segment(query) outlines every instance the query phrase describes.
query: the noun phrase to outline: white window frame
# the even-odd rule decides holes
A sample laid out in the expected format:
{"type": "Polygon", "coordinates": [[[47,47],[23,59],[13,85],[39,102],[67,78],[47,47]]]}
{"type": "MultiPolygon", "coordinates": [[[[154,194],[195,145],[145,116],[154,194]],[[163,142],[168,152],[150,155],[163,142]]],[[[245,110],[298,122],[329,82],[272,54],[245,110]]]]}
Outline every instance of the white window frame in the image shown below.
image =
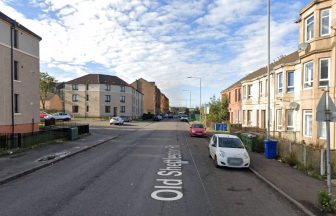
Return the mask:
{"type": "Polygon", "coordinates": [[[276,110],[277,118],[277,129],[278,131],[282,130],[282,111],[283,110],[280,109],[276,110]]]}
{"type": "Polygon", "coordinates": [[[295,75],[294,71],[287,71],[287,93],[291,93],[294,92],[295,88],[295,75]],[[293,75],[293,86],[290,86],[289,83],[289,79],[288,78],[290,73],[294,74],[293,75]],[[293,89],[291,90],[288,89],[293,89]]]}
{"type": "Polygon", "coordinates": [[[326,122],[320,121],[322,122],[318,122],[318,135],[319,139],[326,139],[326,122]],[[323,129],[323,134],[322,132],[323,129]]]}
{"type": "Polygon", "coordinates": [[[313,117],[312,110],[303,110],[303,135],[306,137],[312,137],[312,129],[313,117]],[[307,117],[310,116],[310,120],[308,123],[306,118],[307,117]],[[310,123],[310,125],[306,125],[308,124],[310,123]],[[309,131],[307,130],[308,128],[309,130],[309,131]]]}
{"type": "Polygon", "coordinates": [[[105,102],[111,102],[111,95],[105,95],[105,102]]]}
{"type": "Polygon", "coordinates": [[[286,127],[287,131],[294,131],[294,110],[289,109],[287,110],[286,111],[286,127]],[[292,123],[293,124],[289,125],[288,116],[290,112],[292,114],[291,118],[292,116],[292,123]]]}
{"type": "Polygon", "coordinates": [[[78,90],[78,84],[72,84],[72,90],[78,90]]]}
{"type": "Polygon", "coordinates": [[[111,91],[111,85],[109,84],[105,84],[105,91],[111,91]]]}
{"type": "Polygon", "coordinates": [[[251,98],[252,98],[252,85],[248,85],[247,88],[247,94],[248,92],[247,96],[248,94],[248,99],[251,98]]]}
{"type": "Polygon", "coordinates": [[[330,35],[331,31],[331,9],[329,8],[325,9],[322,9],[320,12],[320,36],[323,36],[330,35]],[[323,19],[325,18],[328,17],[329,21],[328,26],[328,32],[324,34],[322,33],[323,29],[323,19]],[[322,15],[324,11],[329,11],[329,12],[328,16],[323,16],[322,15]]]}
{"type": "Polygon", "coordinates": [[[278,88],[278,93],[280,93],[280,95],[283,91],[283,73],[281,72],[277,74],[278,88]]]}
{"type": "Polygon", "coordinates": [[[305,19],[305,42],[309,42],[310,41],[314,38],[314,14],[313,14],[309,16],[305,19]],[[309,23],[309,25],[311,24],[313,25],[312,28],[312,35],[307,34],[309,33],[307,32],[308,30],[308,20],[311,19],[312,17],[312,22],[309,23]],[[309,35],[309,37],[307,36],[309,35]]]}
{"type": "Polygon", "coordinates": [[[77,94],[73,94],[72,97],[72,102],[78,102],[78,95],[77,94]]]}
{"type": "Polygon", "coordinates": [[[329,81],[330,79],[329,80],[330,76],[330,58],[323,58],[319,59],[319,87],[325,87],[330,85],[329,81]],[[321,76],[321,63],[323,60],[327,60],[328,62],[328,78],[326,79],[322,79],[321,76]],[[328,85],[322,85],[320,84],[321,80],[322,82],[327,81],[328,81],[328,85]]]}
{"type": "Polygon", "coordinates": [[[304,63],[304,69],[303,73],[304,71],[303,78],[304,76],[303,82],[304,80],[303,87],[305,89],[312,88],[313,86],[313,82],[314,66],[313,61],[309,61],[309,62],[304,63]],[[308,79],[310,80],[306,81],[306,67],[309,63],[310,64],[312,65],[312,69],[311,73],[308,73],[308,79]],[[311,86],[308,85],[311,84],[311,86]],[[307,87],[306,85],[307,83],[307,87]]]}

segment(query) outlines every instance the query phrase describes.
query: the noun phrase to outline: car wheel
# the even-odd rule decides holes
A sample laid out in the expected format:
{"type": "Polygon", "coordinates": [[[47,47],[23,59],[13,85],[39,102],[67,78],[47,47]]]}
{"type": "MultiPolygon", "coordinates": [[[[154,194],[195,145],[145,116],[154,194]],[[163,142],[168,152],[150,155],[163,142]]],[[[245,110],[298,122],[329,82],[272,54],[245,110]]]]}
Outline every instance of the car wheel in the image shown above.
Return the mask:
{"type": "Polygon", "coordinates": [[[215,156],[214,160],[214,164],[216,168],[219,168],[218,161],[217,162],[217,157],[215,156]]]}

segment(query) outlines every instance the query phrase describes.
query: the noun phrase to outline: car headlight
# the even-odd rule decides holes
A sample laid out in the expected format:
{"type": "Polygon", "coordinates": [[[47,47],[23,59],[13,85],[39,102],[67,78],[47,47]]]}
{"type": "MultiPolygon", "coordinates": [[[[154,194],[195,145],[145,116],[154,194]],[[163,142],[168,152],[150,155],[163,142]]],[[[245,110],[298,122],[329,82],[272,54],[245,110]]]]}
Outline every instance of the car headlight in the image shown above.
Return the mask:
{"type": "Polygon", "coordinates": [[[195,133],[197,131],[193,130],[192,129],[192,133],[195,133]]]}
{"type": "Polygon", "coordinates": [[[247,152],[245,152],[244,155],[244,159],[249,159],[249,156],[247,152]]]}
{"type": "Polygon", "coordinates": [[[223,151],[219,151],[219,155],[220,157],[224,157],[225,156],[225,152],[223,151]]]}

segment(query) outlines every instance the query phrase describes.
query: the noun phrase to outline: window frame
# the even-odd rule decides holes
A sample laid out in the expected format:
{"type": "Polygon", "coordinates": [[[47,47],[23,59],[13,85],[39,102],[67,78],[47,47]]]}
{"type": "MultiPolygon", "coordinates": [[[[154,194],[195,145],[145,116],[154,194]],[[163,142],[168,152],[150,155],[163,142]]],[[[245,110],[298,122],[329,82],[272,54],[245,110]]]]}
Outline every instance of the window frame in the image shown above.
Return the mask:
{"type": "Polygon", "coordinates": [[[306,137],[312,137],[312,133],[313,127],[312,129],[313,119],[313,115],[312,110],[303,110],[303,136],[306,137]],[[306,125],[307,121],[306,117],[309,116],[311,116],[310,123],[310,134],[307,134],[307,129],[306,125]]]}
{"type": "Polygon", "coordinates": [[[72,84],[72,90],[76,90],[77,92],[78,88],[78,84],[72,84]]]}
{"type": "Polygon", "coordinates": [[[72,113],[79,113],[79,106],[78,105],[74,105],[73,107],[72,105],[72,113]]]}
{"type": "Polygon", "coordinates": [[[252,85],[248,85],[247,88],[247,95],[248,99],[252,98],[252,85]]]}
{"type": "Polygon", "coordinates": [[[318,122],[318,138],[321,139],[325,140],[326,138],[326,122],[322,121],[318,122]],[[325,131],[323,135],[325,136],[320,135],[323,134],[321,132],[322,124],[324,124],[323,130],[324,128],[325,131]]]}
{"type": "Polygon", "coordinates": [[[105,106],[105,113],[111,113],[111,106],[105,106]]]}
{"type": "MultiPolygon", "coordinates": [[[[304,73],[303,76],[303,87],[304,89],[308,89],[313,88],[313,83],[314,69],[314,65],[313,61],[309,61],[309,62],[304,63],[303,72],[304,73]],[[306,67],[309,63],[310,64],[312,65],[312,69],[310,74],[311,74],[310,80],[306,81],[306,67]],[[311,83],[311,86],[308,85],[311,83]],[[307,87],[306,85],[307,83],[307,87]]],[[[309,76],[308,77],[309,79],[309,76]]]]}
{"type": "Polygon", "coordinates": [[[19,100],[20,98],[19,94],[14,94],[14,105],[13,110],[15,114],[19,114],[20,112],[20,104],[19,100]]]}
{"type": "Polygon", "coordinates": [[[276,111],[277,119],[277,124],[276,122],[277,126],[277,130],[282,130],[282,110],[281,109],[277,109],[276,111]]]}
{"type": "Polygon", "coordinates": [[[120,101],[121,103],[125,103],[126,99],[126,97],[122,95],[121,97],[120,95],[120,101]]]}
{"type": "Polygon", "coordinates": [[[290,109],[287,109],[286,112],[286,130],[289,131],[294,131],[294,110],[290,109]],[[289,119],[288,116],[289,113],[291,113],[291,117],[292,121],[291,123],[293,124],[290,125],[287,123],[289,122],[288,119],[289,119]]]}
{"type": "Polygon", "coordinates": [[[105,91],[111,91],[111,85],[109,84],[105,84],[105,91]]]}
{"type": "Polygon", "coordinates": [[[313,38],[314,40],[314,20],[315,16],[314,18],[314,13],[312,14],[305,19],[305,42],[308,42],[312,40],[313,38]],[[311,17],[312,18],[312,22],[309,24],[312,24],[312,34],[310,38],[308,38],[308,21],[311,17]]]}
{"type": "Polygon", "coordinates": [[[293,93],[295,90],[295,75],[294,71],[287,71],[287,93],[293,93]],[[289,74],[293,74],[293,84],[291,87],[289,84],[289,74]]]}
{"type": "Polygon", "coordinates": [[[125,85],[121,85],[120,88],[121,86],[120,92],[125,92],[125,85]]]}
{"type": "Polygon", "coordinates": [[[330,74],[330,65],[331,67],[330,63],[330,61],[331,63],[330,58],[320,58],[319,61],[319,83],[319,87],[326,87],[330,85],[329,81],[330,79],[329,80],[330,74]],[[321,63],[323,60],[327,60],[328,62],[328,78],[326,79],[321,79],[321,65],[322,67],[321,63]],[[328,81],[328,84],[326,85],[321,85],[320,83],[322,82],[326,82],[324,81],[328,81]]]}
{"type": "Polygon", "coordinates": [[[111,102],[111,95],[105,95],[105,102],[111,102]]]}
{"type": "Polygon", "coordinates": [[[18,81],[19,79],[19,62],[15,60],[14,59],[14,63],[13,68],[14,66],[13,73],[13,79],[14,81],[18,81]]]}
{"type": "Polygon", "coordinates": [[[120,106],[120,113],[125,113],[126,111],[126,107],[124,106],[120,106]]]}
{"type": "Polygon", "coordinates": [[[281,72],[277,74],[278,92],[280,94],[282,94],[283,90],[283,73],[281,72]]]}
{"type": "Polygon", "coordinates": [[[331,8],[327,8],[320,10],[320,36],[326,36],[331,34],[331,8]],[[324,34],[322,33],[323,29],[323,19],[327,16],[322,16],[322,15],[324,11],[329,11],[328,18],[328,33],[324,33],[324,34]]]}
{"type": "Polygon", "coordinates": [[[72,102],[78,102],[78,94],[73,94],[72,97],[72,102]]]}

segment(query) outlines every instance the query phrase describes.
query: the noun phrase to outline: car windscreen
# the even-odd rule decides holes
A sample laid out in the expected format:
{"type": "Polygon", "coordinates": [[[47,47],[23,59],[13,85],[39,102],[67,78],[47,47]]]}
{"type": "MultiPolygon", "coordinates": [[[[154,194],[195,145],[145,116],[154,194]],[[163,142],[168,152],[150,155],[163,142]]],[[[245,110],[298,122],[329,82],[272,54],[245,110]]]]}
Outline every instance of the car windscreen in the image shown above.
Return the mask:
{"type": "Polygon", "coordinates": [[[195,124],[191,126],[193,127],[191,128],[204,128],[202,124],[195,124]]]}
{"type": "Polygon", "coordinates": [[[243,143],[239,140],[241,139],[235,138],[219,137],[219,141],[218,145],[219,147],[230,148],[244,148],[243,143]]]}

